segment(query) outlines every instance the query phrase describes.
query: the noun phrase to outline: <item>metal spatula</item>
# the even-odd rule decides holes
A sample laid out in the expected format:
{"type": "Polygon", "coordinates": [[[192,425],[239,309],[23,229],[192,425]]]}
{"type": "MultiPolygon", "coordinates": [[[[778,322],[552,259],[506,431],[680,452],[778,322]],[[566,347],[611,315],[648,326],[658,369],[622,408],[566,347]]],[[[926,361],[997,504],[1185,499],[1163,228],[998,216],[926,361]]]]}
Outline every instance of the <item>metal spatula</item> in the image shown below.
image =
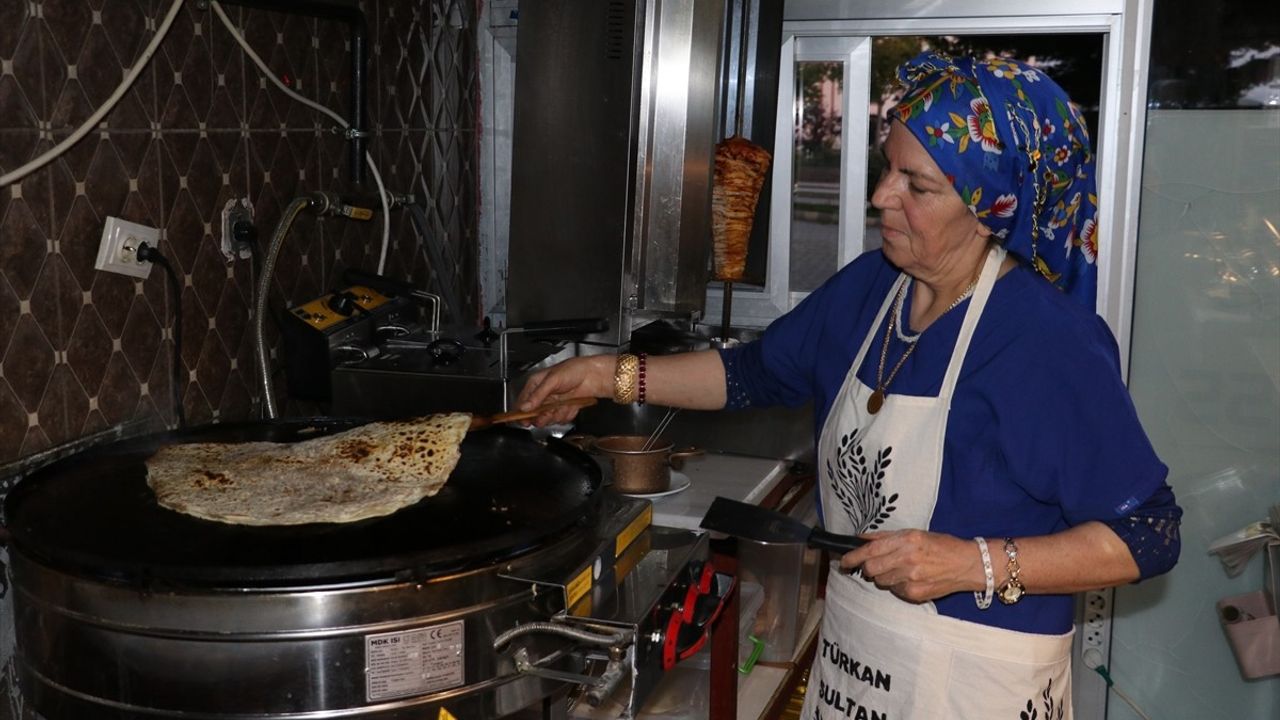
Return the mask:
{"type": "Polygon", "coordinates": [[[779,544],[794,543],[844,553],[864,545],[868,541],[855,536],[834,534],[808,525],[781,513],[721,497],[716,497],[701,522],[700,527],[754,541],[779,544]]]}

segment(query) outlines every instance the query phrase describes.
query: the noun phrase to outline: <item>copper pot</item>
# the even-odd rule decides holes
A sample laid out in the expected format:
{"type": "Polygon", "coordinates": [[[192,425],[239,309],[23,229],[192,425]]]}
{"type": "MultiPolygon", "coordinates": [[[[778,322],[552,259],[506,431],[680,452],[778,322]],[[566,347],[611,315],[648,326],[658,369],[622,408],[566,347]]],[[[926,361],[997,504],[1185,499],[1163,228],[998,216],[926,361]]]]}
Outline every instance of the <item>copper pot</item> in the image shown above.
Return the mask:
{"type": "Polygon", "coordinates": [[[613,487],[617,492],[633,494],[648,494],[664,492],[670,488],[670,469],[681,469],[686,458],[702,454],[703,450],[690,447],[676,450],[672,441],[659,437],[647,451],[642,449],[649,437],[642,435],[615,435],[598,438],[590,443],[591,448],[611,458],[614,471],[613,487]]]}

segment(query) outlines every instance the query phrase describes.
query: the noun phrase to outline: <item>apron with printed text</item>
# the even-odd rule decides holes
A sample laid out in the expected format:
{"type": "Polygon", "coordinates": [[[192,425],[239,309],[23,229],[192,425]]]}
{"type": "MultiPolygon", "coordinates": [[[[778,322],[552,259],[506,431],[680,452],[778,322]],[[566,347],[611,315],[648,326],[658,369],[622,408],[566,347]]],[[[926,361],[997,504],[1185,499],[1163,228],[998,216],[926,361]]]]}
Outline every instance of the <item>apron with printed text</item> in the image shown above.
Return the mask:
{"type": "MultiPolygon", "coordinates": [[[[1042,635],[1000,629],[939,615],[931,602],[913,605],[859,577],[842,572],[836,560],[828,577],[825,612],[801,717],[805,720],[929,720],[975,718],[986,720],[1071,720],[1070,661],[1071,635],[1042,635]]],[[[900,277],[887,296],[838,394],[819,440],[820,488],[826,530],[842,534],[929,527],[940,483],[944,435],[953,392],[973,333],[993,286],[1006,251],[997,247],[989,253],[964,319],[938,398],[888,394],[878,414],[869,414],[865,405],[873,390],[856,377],[906,275],[900,277]]],[[[993,563],[1003,561],[999,543],[992,542],[993,563]]]]}

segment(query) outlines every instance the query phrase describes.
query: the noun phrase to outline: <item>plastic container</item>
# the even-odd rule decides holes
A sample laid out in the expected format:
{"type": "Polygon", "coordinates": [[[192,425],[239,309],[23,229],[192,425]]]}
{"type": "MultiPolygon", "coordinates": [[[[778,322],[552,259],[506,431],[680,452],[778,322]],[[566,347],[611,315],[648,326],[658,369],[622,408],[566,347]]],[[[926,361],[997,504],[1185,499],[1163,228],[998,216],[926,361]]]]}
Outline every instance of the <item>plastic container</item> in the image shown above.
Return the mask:
{"type": "MultiPolygon", "coordinates": [[[[750,632],[766,644],[760,660],[764,662],[792,662],[800,636],[816,598],[821,552],[800,544],[771,544],[739,540],[738,545],[740,576],[744,583],[755,583],[764,588],[764,603],[750,632]]],[[[793,515],[809,525],[817,525],[817,515],[811,492],[799,500],[793,515]]]]}
{"type": "Polygon", "coordinates": [[[1265,591],[1260,590],[1249,593],[1222,598],[1217,604],[1219,618],[1243,677],[1248,680],[1280,674],[1280,621],[1270,608],[1265,591]]]}

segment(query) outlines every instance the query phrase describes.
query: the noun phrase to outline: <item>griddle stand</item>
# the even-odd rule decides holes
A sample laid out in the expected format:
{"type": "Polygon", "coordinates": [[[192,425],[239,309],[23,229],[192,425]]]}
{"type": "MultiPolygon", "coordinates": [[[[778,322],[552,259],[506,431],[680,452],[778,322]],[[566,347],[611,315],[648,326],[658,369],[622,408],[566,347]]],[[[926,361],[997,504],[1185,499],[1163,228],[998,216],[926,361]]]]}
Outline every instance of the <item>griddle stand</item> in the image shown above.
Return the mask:
{"type": "MultiPolygon", "coordinates": [[[[630,639],[616,647],[585,654],[583,659],[607,662],[607,669],[601,679],[585,678],[589,688],[620,665],[626,675],[611,700],[621,708],[623,718],[635,717],[660,682],[671,662],[670,652],[674,643],[672,614],[682,614],[690,597],[689,584],[696,584],[711,556],[706,533],[649,525],[652,514],[651,503],[608,492],[601,509],[600,545],[593,557],[550,570],[535,577],[503,576],[513,581],[530,585],[532,595],[549,592],[563,593],[568,610],[552,619],[555,623],[593,633],[617,632],[630,639]],[[578,585],[587,576],[592,578],[589,591],[578,585]],[[633,529],[648,526],[630,540],[633,529]]],[[[707,569],[726,590],[716,616],[709,624],[705,641],[711,645],[712,720],[736,717],[737,675],[734,665],[738,655],[738,585],[733,576],[707,569]]],[[[523,650],[515,640],[507,650],[519,658],[523,650]]],[[[559,717],[558,711],[546,705],[543,717],[559,717]]],[[[561,698],[567,713],[571,697],[561,698]]],[[[545,670],[548,677],[557,671],[545,670]]]]}

